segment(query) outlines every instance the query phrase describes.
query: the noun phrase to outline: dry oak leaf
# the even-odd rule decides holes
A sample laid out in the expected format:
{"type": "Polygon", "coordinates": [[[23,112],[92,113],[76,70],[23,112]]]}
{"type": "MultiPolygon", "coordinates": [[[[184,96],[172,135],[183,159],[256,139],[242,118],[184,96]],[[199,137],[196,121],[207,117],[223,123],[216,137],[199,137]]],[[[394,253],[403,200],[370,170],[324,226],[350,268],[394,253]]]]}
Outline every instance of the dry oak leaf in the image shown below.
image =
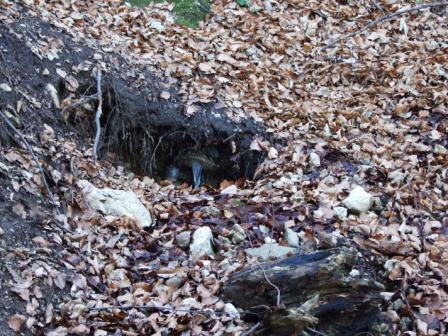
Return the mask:
{"type": "Polygon", "coordinates": [[[8,326],[14,331],[18,333],[20,332],[26,320],[26,317],[23,315],[16,314],[11,316],[10,317],[8,321],[8,326]]]}
{"type": "Polygon", "coordinates": [[[160,95],[160,98],[167,100],[171,97],[171,94],[167,91],[162,91],[160,95]]]}

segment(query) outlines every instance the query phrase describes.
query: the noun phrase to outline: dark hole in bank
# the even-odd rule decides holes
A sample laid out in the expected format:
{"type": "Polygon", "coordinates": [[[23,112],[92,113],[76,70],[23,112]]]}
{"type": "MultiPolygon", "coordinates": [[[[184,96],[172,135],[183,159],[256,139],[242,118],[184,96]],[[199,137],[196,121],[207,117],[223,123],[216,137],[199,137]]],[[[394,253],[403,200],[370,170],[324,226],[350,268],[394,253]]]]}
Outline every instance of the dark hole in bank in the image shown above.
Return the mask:
{"type": "Polygon", "coordinates": [[[212,105],[203,105],[197,115],[186,119],[180,104],[176,102],[148,101],[145,97],[132,95],[123,87],[109,86],[103,93],[103,112],[101,120],[102,131],[99,152],[100,158],[114,158],[138,175],[153,177],[157,180],[169,179],[176,183],[186,182],[192,185],[196,182],[194,178],[194,168],[201,167],[200,183],[216,187],[223,180],[233,180],[241,178],[252,179],[258,166],[264,158],[260,152],[249,150],[253,137],[264,132],[256,122],[248,121],[240,125],[228,120],[222,110],[215,110],[212,105]]]}

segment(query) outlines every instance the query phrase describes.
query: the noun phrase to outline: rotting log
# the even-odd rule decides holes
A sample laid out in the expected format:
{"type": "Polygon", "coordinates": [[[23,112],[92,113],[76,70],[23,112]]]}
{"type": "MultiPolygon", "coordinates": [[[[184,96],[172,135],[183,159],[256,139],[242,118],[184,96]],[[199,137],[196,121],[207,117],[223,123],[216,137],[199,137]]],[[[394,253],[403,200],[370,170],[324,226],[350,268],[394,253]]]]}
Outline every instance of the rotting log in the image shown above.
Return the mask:
{"type": "Polygon", "coordinates": [[[384,286],[373,279],[373,275],[366,268],[356,249],[347,247],[341,247],[304,254],[297,254],[278,261],[272,261],[249,266],[234,274],[225,286],[222,295],[225,300],[233,303],[244,312],[243,317],[249,321],[262,321],[261,327],[255,331],[254,335],[299,335],[310,328],[326,335],[355,335],[361,333],[367,333],[373,335],[388,335],[388,322],[379,309],[381,301],[380,293],[384,290],[384,286]],[[278,305],[278,290],[280,294],[280,305],[278,305]]]}

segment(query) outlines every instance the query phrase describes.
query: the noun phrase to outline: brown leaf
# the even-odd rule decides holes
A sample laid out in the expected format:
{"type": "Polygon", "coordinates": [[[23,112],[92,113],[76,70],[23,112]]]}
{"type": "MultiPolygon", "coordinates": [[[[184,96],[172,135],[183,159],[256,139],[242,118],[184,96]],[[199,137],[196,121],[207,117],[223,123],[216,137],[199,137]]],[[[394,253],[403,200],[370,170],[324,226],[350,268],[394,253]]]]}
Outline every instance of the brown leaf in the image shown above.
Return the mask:
{"type": "Polygon", "coordinates": [[[20,332],[26,320],[26,317],[23,315],[16,314],[11,316],[10,317],[8,321],[8,326],[14,331],[18,333],[20,332]]]}
{"type": "Polygon", "coordinates": [[[160,98],[167,100],[171,97],[171,94],[167,91],[162,91],[160,95],[160,98]]]}
{"type": "Polygon", "coordinates": [[[26,219],[27,217],[27,212],[26,214],[25,208],[23,204],[19,202],[17,202],[13,207],[12,209],[15,214],[19,216],[23,219],[26,219]]]}

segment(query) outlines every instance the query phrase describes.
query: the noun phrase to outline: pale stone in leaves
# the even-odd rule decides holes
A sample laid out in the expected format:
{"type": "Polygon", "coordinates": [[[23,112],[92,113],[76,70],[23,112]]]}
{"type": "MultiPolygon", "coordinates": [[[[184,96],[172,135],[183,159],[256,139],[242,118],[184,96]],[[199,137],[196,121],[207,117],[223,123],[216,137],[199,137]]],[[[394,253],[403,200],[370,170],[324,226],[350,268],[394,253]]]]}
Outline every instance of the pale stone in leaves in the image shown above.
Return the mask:
{"type": "Polygon", "coordinates": [[[356,186],[350,193],[348,197],[343,201],[344,205],[349,209],[357,213],[360,213],[369,211],[373,203],[373,196],[368,193],[360,186],[356,186]]]}

